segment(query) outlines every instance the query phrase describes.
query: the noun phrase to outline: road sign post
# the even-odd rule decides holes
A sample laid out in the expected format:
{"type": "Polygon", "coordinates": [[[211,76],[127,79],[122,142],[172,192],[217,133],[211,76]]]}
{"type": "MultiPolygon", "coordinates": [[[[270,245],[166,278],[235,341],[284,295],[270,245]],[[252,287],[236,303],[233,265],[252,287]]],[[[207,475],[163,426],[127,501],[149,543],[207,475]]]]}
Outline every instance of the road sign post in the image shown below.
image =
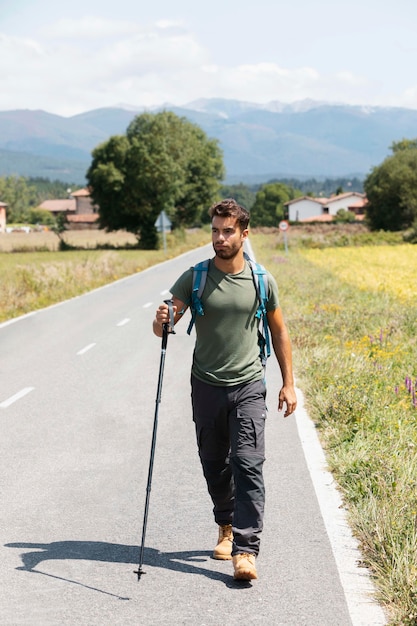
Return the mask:
{"type": "Polygon", "coordinates": [[[284,241],[285,252],[287,255],[288,251],[288,247],[287,234],[289,227],[289,222],[285,220],[281,220],[279,224],[279,228],[282,233],[283,233],[284,241]]]}
{"type": "Polygon", "coordinates": [[[155,223],[155,226],[158,232],[162,232],[163,240],[164,251],[166,254],[166,232],[170,232],[172,224],[171,221],[166,214],[165,211],[161,211],[155,223]]]}

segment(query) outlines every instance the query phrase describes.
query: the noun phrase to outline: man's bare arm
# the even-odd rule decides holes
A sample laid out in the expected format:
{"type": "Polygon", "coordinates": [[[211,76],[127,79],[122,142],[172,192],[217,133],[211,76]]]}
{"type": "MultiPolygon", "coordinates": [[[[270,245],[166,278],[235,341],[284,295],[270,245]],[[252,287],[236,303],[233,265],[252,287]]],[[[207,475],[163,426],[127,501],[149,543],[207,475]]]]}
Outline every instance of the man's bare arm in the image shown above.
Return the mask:
{"type": "Polygon", "coordinates": [[[271,335],[274,351],[280,367],[283,381],[283,385],[279,393],[278,406],[278,411],[282,410],[285,402],[286,408],[284,417],[286,417],[295,411],[297,403],[294,382],[292,363],[292,354],[291,343],[288,331],[284,321],[281,308],[278,308],[273,311],[267,313],[268,323],[271,335]]]}

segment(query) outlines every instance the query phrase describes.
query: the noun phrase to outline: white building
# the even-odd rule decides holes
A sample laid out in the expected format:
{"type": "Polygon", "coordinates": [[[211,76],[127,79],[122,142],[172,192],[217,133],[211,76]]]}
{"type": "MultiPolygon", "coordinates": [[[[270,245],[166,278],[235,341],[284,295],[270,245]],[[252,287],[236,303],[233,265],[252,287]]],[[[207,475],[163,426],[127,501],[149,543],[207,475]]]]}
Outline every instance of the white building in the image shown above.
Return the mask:
{"type": "Polygon", "coordinates": [[[321,198],[305,196],[297,198],[284,204],[287,208],[289,221],[311,221],[315,219],[319,220],[327,219],[331,220],[337,213],[340,209],[351,210],[351,207],[363,207],[365,203],[365,194],[357,192],[349,192],[337,195],[328,198],[321,198]]]}

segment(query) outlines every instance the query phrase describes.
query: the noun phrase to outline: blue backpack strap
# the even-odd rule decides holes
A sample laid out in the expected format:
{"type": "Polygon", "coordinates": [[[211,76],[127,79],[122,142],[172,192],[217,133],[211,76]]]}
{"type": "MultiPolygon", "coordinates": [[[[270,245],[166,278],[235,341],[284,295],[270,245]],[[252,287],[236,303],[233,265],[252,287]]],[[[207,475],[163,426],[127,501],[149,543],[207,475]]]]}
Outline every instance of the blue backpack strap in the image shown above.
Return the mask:
{"type": "Polygon", "coordinates": [[[196,315],[204,315],[204,311],[201,302],[201,298],[206,282],[210,259],[198,263],[193,269],[193,281],[190,306],[191,312],[191,320],[187,330],[187,334],[190,335],[195,321],[196,315]]]}
{"type": "Polygon", "coordinates": [[[270,346],[270,339],[268,326],[266,305],[268,298],[268,279],[266,269],[260,264],[254,261],[244,252],[244,256],[250,265],[255,286],[259,302],[255,317],[259,319],[262,323],[262,334],[259,330],[258,337],[258,344],[260,348],[260,356],[263,366],[265,366],[267,359],[270,355],[271,351],[270,346]]]}

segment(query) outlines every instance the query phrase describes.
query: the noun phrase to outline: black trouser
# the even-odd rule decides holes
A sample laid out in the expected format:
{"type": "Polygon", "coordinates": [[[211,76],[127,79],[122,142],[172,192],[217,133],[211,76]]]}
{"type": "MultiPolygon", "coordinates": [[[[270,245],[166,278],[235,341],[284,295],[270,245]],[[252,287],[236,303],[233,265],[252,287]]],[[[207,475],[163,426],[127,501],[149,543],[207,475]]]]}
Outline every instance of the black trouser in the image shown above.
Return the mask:
{"type": "Polygon", "coordinates": [[[265,452],[265,443],[264,439],[266,410],[265,400],[266,394],[265,384],[262,380],[229,387],[212,386],[191,376],[193,416],[195,424],[199,454],[209,492],[214,505],[213,512],[217,524],[224,525],[232,523],[234,538],[232,554],[247,552],[257,555],[259,551],[261,533],[263,526],[265,491],[262,471],[265,452]]]}

